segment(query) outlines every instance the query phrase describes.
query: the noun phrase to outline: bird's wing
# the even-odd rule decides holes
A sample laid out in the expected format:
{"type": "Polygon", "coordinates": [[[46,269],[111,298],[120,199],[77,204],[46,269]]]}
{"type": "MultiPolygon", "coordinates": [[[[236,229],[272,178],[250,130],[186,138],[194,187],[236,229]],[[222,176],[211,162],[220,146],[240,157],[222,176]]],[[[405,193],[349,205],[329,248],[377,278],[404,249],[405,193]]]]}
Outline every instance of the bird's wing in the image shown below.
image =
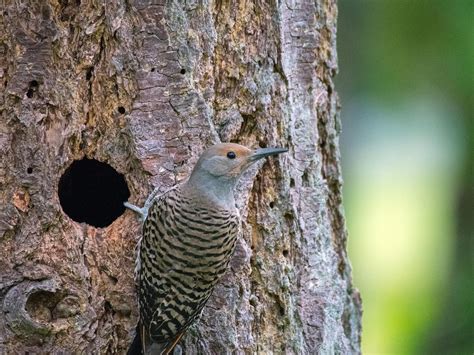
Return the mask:
{"type": "MultiPolygon", "coordinates": [[[[173,204],[176,199],[176,189],[172,189],[164,194],[154,198],[148,210],[148,216],[143,225],[142,237],[140,241],[139,250],[136,267],[139,294],[140,308],[142,346],[146,353],[147,349],[153,349],[153,353],[161,354],[173,348],[188,326],[186,320],[182,315],[178,315],[172,305],[180,293],[173,285],[173,279],[181,276],[174,271],[173,267],[165,257],[164,243],[169,243],[173,237],[165,222],[173,219],[173,204]],[[181,317],[178,322],[176,317],[181,317]]],[[[196,309],[200,304],[192,305],[188,302],[188,305],[196,309]]]]}
{"type": "Polygon", "coordinates": [[[151,224],[148,220],[149,209],[160,210],[160,206],[166,205],[166,199],[167,195],[173,193],[179,186],[178,184],[167,191],[162,193],[160,187],[155,188],[153,192],[149,195],[143,207],[139,208],[128,203],[129,202],[124,203],[125,206],[135,211],[136,211],[135,207],[140,210],[140,215],[141,213],[143,223],[141,236],[139,238],[136,246],[137,256],[135,262],[135,269],[134,273],[135,281],[137,289],[139,289],[140,281],[139,283],[140,278],[141,262],[140,257],[141,251],[141,247],[143,236],[145,230],[145,226],[151,224]]]}
{"type": "Polygon", "coordinates": [[[139,286],[140,316],[145,335],[154,343],[169,345],[198,318],[218,279],[224,272],[234,249],[238,226],[238,217],[227,211],[189,204],[190,198],[177,188],[154,199],[148,211],[148,215],[143,225],[142,238],[140,243],[138,273],[139,286]]]}

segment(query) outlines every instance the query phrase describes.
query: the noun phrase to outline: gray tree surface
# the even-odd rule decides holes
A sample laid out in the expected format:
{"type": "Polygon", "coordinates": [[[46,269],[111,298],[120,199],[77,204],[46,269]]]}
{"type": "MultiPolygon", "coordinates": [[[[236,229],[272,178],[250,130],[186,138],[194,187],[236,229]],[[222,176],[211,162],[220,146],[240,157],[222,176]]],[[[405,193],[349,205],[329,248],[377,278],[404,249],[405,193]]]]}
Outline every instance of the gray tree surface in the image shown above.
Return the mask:
{"type": "Polygon", "coordinates": [[[243,231],[229,270],[217,288],[199,321],[180,342],[185,353],[282,353],[295,354],[360,353],[361,298],[352,285],[350,266],[346,251],[346,232],[342,206],[338,106],[333,80],[336,70],[336,0],[229,1],[53,0],[48,1],[2,0],[0,28],[0,274],[0,353],[124,353],[129,346],[138,317],[133,277],[136,240],[140,232],[140,223],[129,210],[103,229],[77,222],[64,213],[58,195],[59,180],[73,161],[87,157],[109,164],[126,178],[132,203],[141,204],[155,187],[165,190],[186,178],[203,149],[216,142],[236,142],[250,147],[267,146],[289,147],[288,154],[261,163],[244,176],[236,194],[243,221],[243,231]]]}

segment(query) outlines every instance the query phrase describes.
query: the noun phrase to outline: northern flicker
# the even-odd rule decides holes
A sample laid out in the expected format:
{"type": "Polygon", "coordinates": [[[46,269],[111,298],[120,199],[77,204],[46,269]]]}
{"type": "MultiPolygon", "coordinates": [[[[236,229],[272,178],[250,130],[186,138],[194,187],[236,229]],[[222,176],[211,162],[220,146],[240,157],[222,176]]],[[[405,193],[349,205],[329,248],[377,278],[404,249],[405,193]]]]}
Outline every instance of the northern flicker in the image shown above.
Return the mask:
{"type": "Polygon", "coordinates": [[[252,150],[237,144],[227,143],[212,146],[202,154],[187,181],[156,197],[151,195],[143,208],[139,208],[126,202],[125,206],[139,213],[143,217],[142,236],[138,248],[136,271],[140,313],[137,335],[132,347],[140,345],[142,354],[168,354],[175,346],[187,329],[200,315],[216,284],[225,271],[235,247],[240,225],[239,213],[235,205],[233,190],[241,174],[253,163],[265,157],[286,152],[288,149],[274,148],[267,148],[252,150]]]}

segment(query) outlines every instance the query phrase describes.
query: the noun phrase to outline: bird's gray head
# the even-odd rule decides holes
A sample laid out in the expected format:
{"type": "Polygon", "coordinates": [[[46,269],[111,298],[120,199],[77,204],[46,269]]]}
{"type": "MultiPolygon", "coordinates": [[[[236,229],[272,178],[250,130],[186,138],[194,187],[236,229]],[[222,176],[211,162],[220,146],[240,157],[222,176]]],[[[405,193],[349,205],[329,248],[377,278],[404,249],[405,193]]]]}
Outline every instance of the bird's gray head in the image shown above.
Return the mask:
{"type": "Polygon", "coordinates": [[[239,144],[229,143],[221,143],[210,147],[202,154],[195,166],[187,184],[199,189],[224,198],[226,194],[232,194],[232,190],[239,178],[246,169],[259,160],[268,156],[280,154],[287,151],[287,149],[281,148],[263,148],[252,150],[239,144]]]}

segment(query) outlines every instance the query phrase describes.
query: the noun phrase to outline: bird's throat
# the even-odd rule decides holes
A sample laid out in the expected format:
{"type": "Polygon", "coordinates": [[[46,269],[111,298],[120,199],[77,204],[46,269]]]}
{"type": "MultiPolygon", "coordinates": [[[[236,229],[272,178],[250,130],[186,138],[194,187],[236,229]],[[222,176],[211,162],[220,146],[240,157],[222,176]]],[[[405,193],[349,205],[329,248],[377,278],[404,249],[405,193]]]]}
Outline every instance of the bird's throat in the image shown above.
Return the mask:
{"type": "Polygon", "coordinates": [[[197,175],[193,174],[185,184],[185,188],[190,189],[193,193],[195,195],[205,203],[211,203],[229,210],[235,209],[235,201],[233,192],[236,180],[232,179],[215,177],[209,174],[201,174],[197,175]]]}

